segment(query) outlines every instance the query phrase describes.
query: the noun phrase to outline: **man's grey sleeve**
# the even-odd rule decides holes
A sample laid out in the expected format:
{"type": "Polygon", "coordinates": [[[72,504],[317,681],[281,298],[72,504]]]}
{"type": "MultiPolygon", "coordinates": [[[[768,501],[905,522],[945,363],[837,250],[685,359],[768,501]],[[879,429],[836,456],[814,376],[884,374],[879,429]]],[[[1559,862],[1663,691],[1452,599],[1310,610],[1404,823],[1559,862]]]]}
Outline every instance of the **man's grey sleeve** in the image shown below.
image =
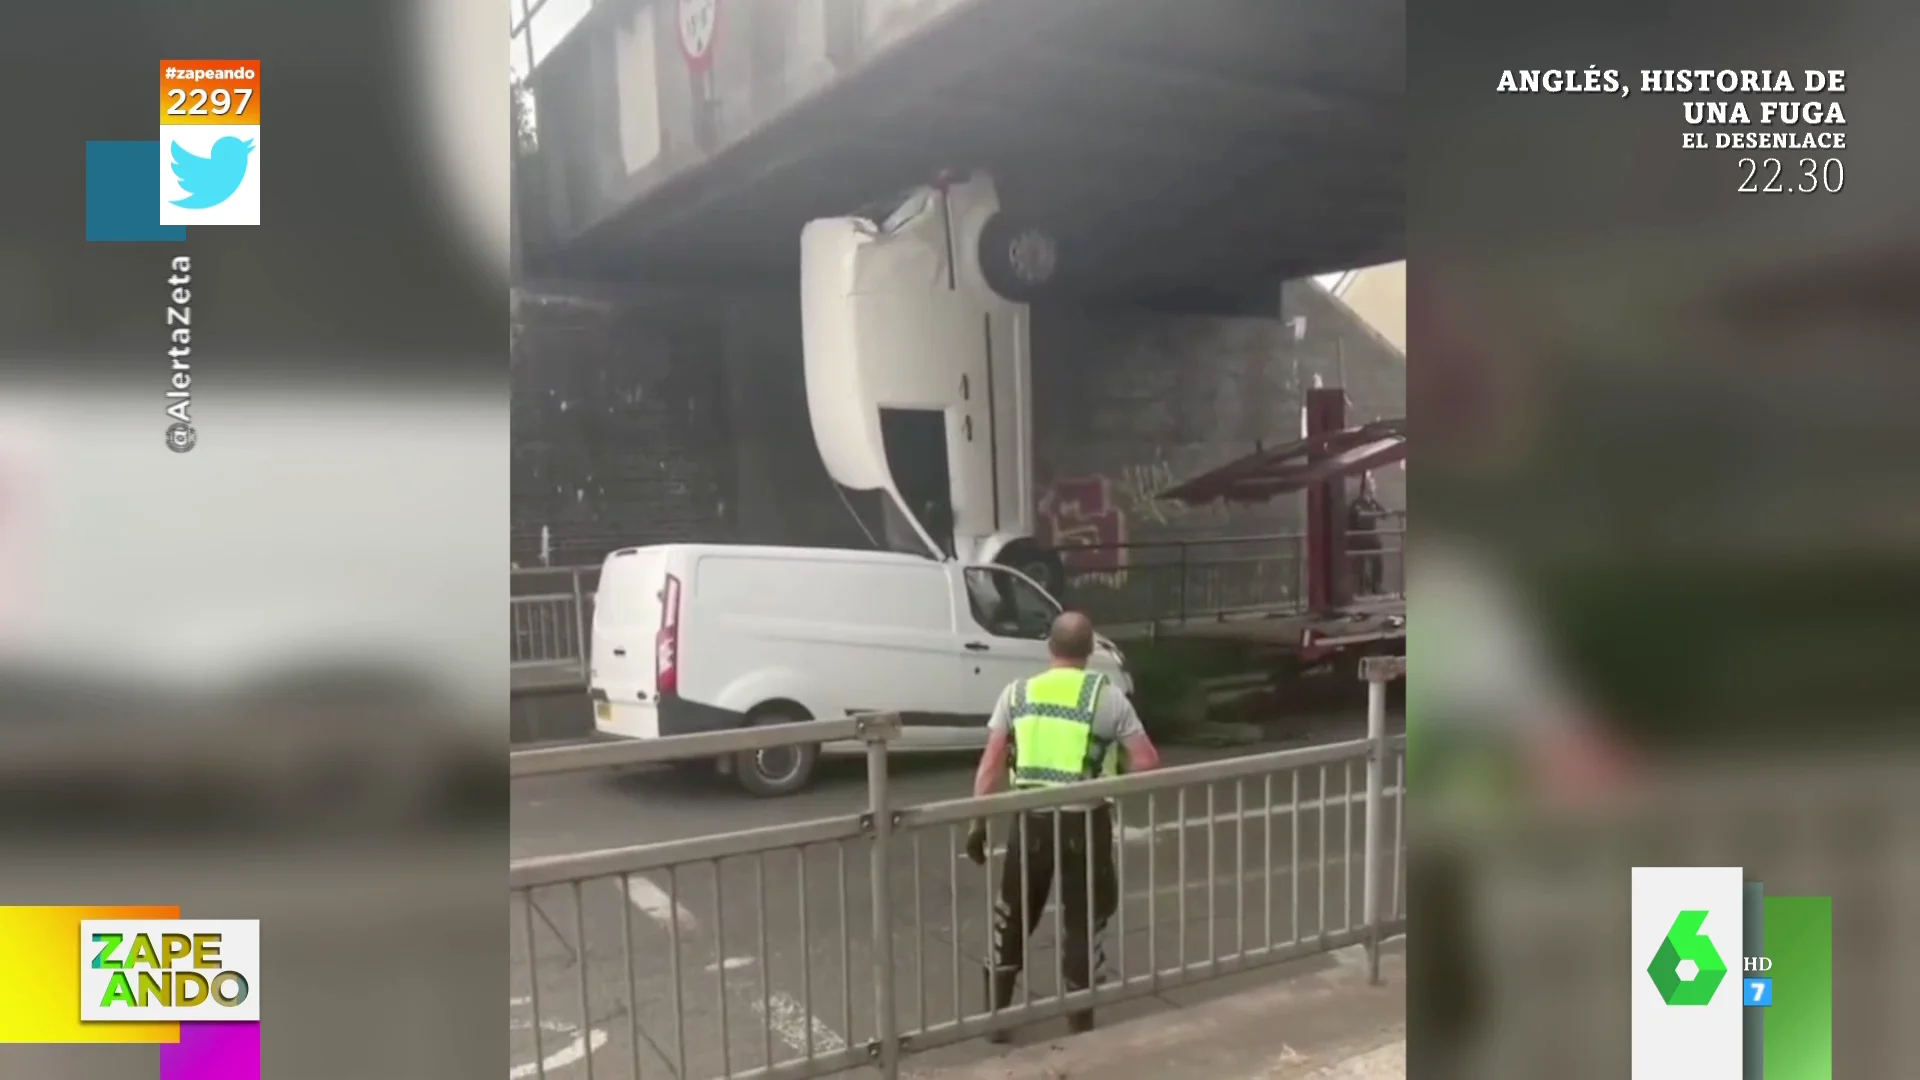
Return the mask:
{"type": "Polygon", "coordinates": [[[1108,684],[1100,693],[1095,710],[1095,727],[1097,733],[1116,742],[1121,742],[1133,737],[1145,734],[1144,726],[1129,699],[1112,684],[1108,684]]]}
{"type": "Polygon", "coordinates": [[[1011,708],[1010,701],[1013,687],[1009,685],[999,696],[989,719],[988,726],[990,731],[1006,731],[1010,729],[1011,717],[1011,708]]]}

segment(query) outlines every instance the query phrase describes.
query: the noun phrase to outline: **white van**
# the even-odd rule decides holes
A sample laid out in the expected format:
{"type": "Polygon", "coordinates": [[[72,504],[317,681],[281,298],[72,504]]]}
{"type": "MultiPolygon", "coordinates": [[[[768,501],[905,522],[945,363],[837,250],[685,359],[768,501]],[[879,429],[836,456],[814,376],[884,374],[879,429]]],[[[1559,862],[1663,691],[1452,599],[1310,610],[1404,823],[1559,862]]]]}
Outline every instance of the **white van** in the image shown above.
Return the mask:
{"type": "Polygon", "coordinates": [[[1044,292],[1055,271],[1055,244],[1045,232],[1003,211],[992,179],[980,173],[954,185],[918,187],[883,218],[852,216],[811,220],[801,235],[802,322],[806,388],[815,442],[831,479],[849,489],[881,492],[916,534],[912,548],[942,558],[1014,566],[1058,594],[1065,585],[1061,559],[1034,538],[1029,299],[1044,292]]]}
{"type": "MultiPolygon", "coordinates": [[[[1049,663],[1044,638],[1061,605],[1025,576],[1003,566],[967,565],[894,552],[676,543],[615,551],[603,564],[592,625],[589,682],[600,732],[630,738],[652,738],[894,710],[903,717],[902,750],[954,750],[984,746],[986,719],[1006,684],[1038,673],[1049,663]]],[[[745,754],[723,763],[749,792],[764,796],[787,795],[807,785],[820,752],[860,751],[852,743],[745,754]]],[[[1119,649],[1102,637],[1091,665],[1130,694],[1132,685],[1119,649]]]]}

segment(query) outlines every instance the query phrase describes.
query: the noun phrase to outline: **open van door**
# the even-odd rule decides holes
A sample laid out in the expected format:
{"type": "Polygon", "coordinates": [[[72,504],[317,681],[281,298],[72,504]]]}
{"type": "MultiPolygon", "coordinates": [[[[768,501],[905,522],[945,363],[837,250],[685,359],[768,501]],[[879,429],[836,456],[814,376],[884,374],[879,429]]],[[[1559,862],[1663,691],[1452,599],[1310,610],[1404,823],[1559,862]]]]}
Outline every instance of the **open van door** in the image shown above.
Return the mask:
{"type": "Polygon", "coordinates": [[[596,726],[607,732],[633,738],[651,738],[659,736],[658,698],[661,691],[669,691],[677,662],[677,627],[680,583],[670,573],[667,547],[625,548],[606,557],[595,596],[590,636],[589,690],[594,701],[596,726]]]}
{"type": "Polygon", "coordinates": [[[883,492],[926,553],[968,561],[991,560],[1008,545],[1033,534],[1029,307],[1008,294],[1036,290],[1053,276],[1052,240],[1002,214],[992,180],[978,175],[960,184],[915,188],[885,220],[852,217],[815,220],[802,231],[802,309],[807,395],[815,440],[831,478],[850,489],[883,492]]]}

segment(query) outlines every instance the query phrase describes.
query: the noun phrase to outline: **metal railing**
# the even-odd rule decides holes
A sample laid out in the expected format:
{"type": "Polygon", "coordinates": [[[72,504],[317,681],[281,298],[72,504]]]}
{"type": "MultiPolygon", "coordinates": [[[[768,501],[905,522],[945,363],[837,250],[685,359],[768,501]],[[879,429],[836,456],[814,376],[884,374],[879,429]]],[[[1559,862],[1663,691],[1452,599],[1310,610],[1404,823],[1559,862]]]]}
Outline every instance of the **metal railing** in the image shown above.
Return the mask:
{"type": "MultiPolygon", "coordinates": [[[[1309,597],[1305,535],[1296,533],[1061,547],[1068,584],[1068,602],[1090,614],[1102,627],[1137,626],[1156,629],[1243,616],[1305,612],[1309,597]]],[[[1404,528],[1349,534],[1346,562],[1351,570],[1355,601],[1404,598],[1404,528]],[[1379,544],[1375,550],[1352,550],[1368,538],[1379,544]]]]}
{"type": "Polygon", "coordinates": [[[1305,537],[1291,533],[1247,537],[1135,542],[1117,544],[1068,546],[1059,549],[1067,575],[1067,602],[1087,612],[1099,625],[1162,625],[1305,607],[1305,537]]]}
{"type": "Polygon", "coordinates": [[[1352,533],[1348,534],[1345,558],[1351,574],[1353,600],[1360,602],[1406,598],[1404,557],[1406,533],[1404,529],[1381,529],[1368,534],[1352,533]],[[1356,545],[1372,540],[1379,546],[1371,549],[1357,549],[1356,545]]]}
{"type": "Polygon", "coordinates": [[[900,727],[892,714],[649,741],[518,752],[511,757],[514,777],[775,750],[800,744],[854,740],[866,746],[866,806],[856,813],[709,836],[513,862],[509,900],[515,928],[513,994],[532,1022],[515,1022],[515,1080],[575,1065],[582,1076],[703,1078],[812,1077],[866,1065],[893,1080],[903,1055],[1347,946],[1364,946],[1377,982],[1382,941],[1405,930],[1404,737],[1387,734],[1384,684],[1399,671],[1368,667],[1373,684],[1366,739],[1176,767],[1051,789],[905,806],[890,791],[888,750],[900,727]],[[1010,843],[1009,817],[1053,832],[1052,852],[1064,853],[1054,902],[1031,890],[1016,905],[1028,926],[1019,994],[999,1003],[988,998],[996,903],[1007,858],[1036,874],[1032,844],[1010,843]],[[1086,881],[1066,878],[1073,851],[1098,852],[1097,815],[1072,809],[1102,800],[1113,808],[1111,875],[1084,858],[1086,881]],[[963,856],[969,823],[992,818],[993,853],[978,867],[963,856]],[[1097,943],[1089,977],[1075,978],[1075,940],[1097,943]],[[1105,903],[1066,899],[1077,884],[1105,903]]]}
{"type": "MultiPolygon", "coordinates": [[[[1137,628],[1151,630],[1193,622],[1306,609],[1304,538],[1297,533],[1259,536],[1061,548],[1068,579],[1068,603],[1088,613],[1107,633],[1137,628]]],[[[584,686],[588,661],[587,643],[599,566],[522,568],[512,571],[510,664],[516,690],[584,686]]],[[[1377,531],[1381,550],[1347,552],[1357,583],[1356,600],[1373,600],[1404,597],[1403,530],[1377,531]]]]}
{"type": "Polygon", "coordinates": [[[599,567],[513,569],[510,579],[510,665],[515,690],[585,686],[589,659],[588,638],[599,567]]]}

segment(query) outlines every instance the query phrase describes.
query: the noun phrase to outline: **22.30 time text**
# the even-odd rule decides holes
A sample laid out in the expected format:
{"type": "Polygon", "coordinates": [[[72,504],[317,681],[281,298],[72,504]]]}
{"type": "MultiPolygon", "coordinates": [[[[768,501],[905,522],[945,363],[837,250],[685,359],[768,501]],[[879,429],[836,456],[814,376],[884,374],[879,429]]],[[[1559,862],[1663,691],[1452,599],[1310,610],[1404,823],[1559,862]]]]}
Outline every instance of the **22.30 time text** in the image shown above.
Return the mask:
{"type": "Polygon", "coordinates": [[[1840,158],[1800,158],[1796,163],[1776,158],[1746,158],[1739,159],[1738,166],[1740,178],[1737,190],[1742,193],[1810,193],[1814,192],[1837,193],[1843,189],[1845,181],[1844,163],[1840,158]]]}

